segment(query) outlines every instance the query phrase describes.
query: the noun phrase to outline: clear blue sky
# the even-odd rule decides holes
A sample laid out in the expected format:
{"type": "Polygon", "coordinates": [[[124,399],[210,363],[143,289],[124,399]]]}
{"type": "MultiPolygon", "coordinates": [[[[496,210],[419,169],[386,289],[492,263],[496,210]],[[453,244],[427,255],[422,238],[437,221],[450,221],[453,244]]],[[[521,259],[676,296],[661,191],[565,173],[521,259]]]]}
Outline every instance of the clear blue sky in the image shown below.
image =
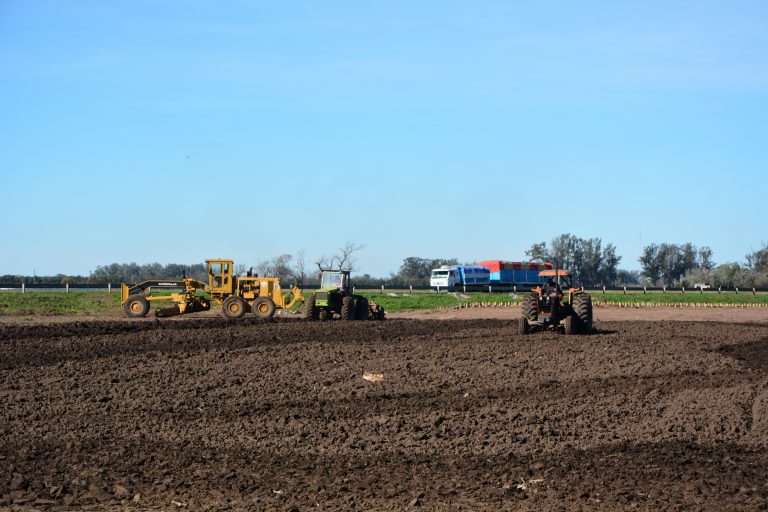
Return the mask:
{"type": "Polygon", "coordinates": [[[357,259],[361,271],[379,276],[396,270],[405,256],[517,260],[531,244],[567,232],[616,244],[624,268],[635,269],[642,244],[690,241],[713,247],[715,262],[738,261],[768,239],[768,3],[763,1],[701,2],[326,1],[65,1],[3,0],[0,4],[0,168],[2,180],[0,274],[88,273],[100,264],[135,261],[192,263],[222,255],[249,265],[279,253],[305,250],[310,262],[351,240],[366,246],[357,259]]]}

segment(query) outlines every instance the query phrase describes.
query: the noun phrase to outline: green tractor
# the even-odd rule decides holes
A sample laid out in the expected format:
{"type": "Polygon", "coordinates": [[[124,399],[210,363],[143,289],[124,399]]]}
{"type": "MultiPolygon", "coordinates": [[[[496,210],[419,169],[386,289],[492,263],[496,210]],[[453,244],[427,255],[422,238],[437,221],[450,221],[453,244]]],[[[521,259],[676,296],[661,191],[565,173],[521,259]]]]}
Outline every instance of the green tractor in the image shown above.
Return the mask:
{"type": "Polygon", "coordinates": [[[322,270],[320,288],[307,296],[305,300],[303,314],[304,318],[308,320],[330,320],[337,317],[347,321],[354,320],[385,320],[384,308],[360,295],[353,294],[350,282],[350,272],[345,270],[322,270]]]}

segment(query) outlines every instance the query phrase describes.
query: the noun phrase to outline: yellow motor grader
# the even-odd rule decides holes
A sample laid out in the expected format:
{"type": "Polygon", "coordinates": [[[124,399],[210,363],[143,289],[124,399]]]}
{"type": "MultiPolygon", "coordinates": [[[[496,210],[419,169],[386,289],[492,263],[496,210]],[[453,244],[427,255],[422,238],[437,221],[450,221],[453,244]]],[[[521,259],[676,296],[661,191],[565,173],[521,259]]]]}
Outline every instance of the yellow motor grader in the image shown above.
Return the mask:
{"type": "Polygon", "coordinates": [[[580,334],[590,334],[593,329],[593,317],[591,296],[580,288],[573,287],[571,274],[569,270],[548,269],[539,272],[539,276],[545,279],[544,285],[533,288],[529,296],[525,298],[522,304],[522,316],[519,320],[519,334],[526,334],[537,331],[550,329],[563,332],[567,335],[580,334]],[[565,300],[566,293],[562,290],[567,287],[567,300],[565,300]]]}
{"type": "Polygon", "coordinates": [[[290,308],[297,302],[304,300],[299,289],[294,285],[284,297],[278,278],[254,275],[238,276],[234,275],[234,261],[230,259],[211,259],[206,261],[208,272],[208,284],[186,277],[180,280],[150,280],[131,286],[121,283],[121,304],[128,317],[144,317],[148,313],[150,301],[172,301],[172,306],[157,309],[155,313],[158,317],[170,316],[210,309],[211,303],[215,302],[222,305],[223,314],[229,318],[239,318],[251,310],[258,318],[267,319],[272,317],[278,308],[290,308]]]}

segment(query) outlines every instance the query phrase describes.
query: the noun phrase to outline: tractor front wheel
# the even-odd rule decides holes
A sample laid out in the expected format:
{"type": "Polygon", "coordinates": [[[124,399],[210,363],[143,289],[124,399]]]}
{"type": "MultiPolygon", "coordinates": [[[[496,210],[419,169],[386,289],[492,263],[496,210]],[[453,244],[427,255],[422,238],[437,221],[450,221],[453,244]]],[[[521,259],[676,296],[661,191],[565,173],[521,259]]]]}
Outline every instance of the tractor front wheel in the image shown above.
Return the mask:
{"type": "Polygon", "coordinates": [[[315,305],[315,295],[311,295],[305,300],[303,314],[303,318],[307,320],[313,320],[317,319],[318,315],[317,309],[315,305]]]}
{"type": "Polygon", "coordinates": [[[265,297],[260,297],[255,299],[253,303],[251,308],[253,312],[258,318],[263,319],[269,319],[273,317],[276,310],[276,306],[274,302],[271,298],[265,297]]]}
{"type": "Polygon", "coordinates": [[[519,318],[518,322],[519,330],[519,334],[522,335],[526,335],[530,333],[530,325],[527,318],[524,316],[519,318]]]}
{"type": "Polygon", "coordinates": [[[222,306],[222,310],[224,315],[228,318],[232,319],[241,318],[245,314],[246,310],[246,303],[242,298],[234,296],[230,296],[225,299],[222,306]]]}
{"type": "Polygon", "coordinates": [[[566,335],[572,335],[576,334],[576,322],[573,315],[568,315],[564,320],[564,329],[566,335]]]}

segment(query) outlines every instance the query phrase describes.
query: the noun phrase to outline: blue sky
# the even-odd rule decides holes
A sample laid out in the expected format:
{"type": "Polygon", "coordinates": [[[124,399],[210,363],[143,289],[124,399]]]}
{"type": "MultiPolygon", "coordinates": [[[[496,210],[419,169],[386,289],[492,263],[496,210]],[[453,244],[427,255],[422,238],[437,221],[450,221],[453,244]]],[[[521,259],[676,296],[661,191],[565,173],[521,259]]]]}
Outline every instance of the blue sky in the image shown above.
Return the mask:
{"type": "Polygon", "coordinates": [[[456,257],[462,260],[523,259],[526,247],[567,232],[616,244],[623,268],[636,269],[643,244],[686,241],[713,247],[715,262],[738,261],[768,239],[765,209],[768,186],[768,2],[440,2],[80,1],[3,0],[0,4],[0,168],[2,180],[0,274],[88,273],[98,265],[114,262],[196,262],[221,255],[249,265],[280,253],[305,250],[310,262],[350,241],[366,245],[357,258],[360,271],[380,276],[396,270],[405,256],[456,257]]]}

